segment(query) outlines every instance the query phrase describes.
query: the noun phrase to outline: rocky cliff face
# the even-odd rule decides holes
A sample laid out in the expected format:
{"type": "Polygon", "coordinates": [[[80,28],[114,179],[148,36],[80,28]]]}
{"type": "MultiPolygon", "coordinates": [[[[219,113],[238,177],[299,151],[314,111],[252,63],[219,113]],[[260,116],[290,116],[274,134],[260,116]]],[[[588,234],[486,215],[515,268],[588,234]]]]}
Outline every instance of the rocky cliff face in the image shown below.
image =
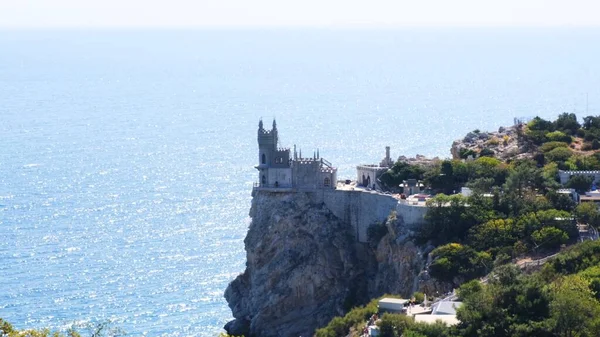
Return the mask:
{"type": "Polygon", "coordinates": [[[342,315],[349,306],[389,292],[408,295],[415,290],[417,275],[423,264],[420,252],[407,238],[407,234],[400,221],[387,221],[387,232],[377,244],[363,244],[357,243],[348,224],[335,217],[323,203],[314,203],[310,193],[283,193],[257,192],[253,199],[250,214],[252,221],[245,242],[247,257],[246,270],[231,283],[224,294],[236,319],[225,326],[229,334],[266,337],[273,336],[311,336],[316,328],[326,325],[335,315],[342,315]]]}

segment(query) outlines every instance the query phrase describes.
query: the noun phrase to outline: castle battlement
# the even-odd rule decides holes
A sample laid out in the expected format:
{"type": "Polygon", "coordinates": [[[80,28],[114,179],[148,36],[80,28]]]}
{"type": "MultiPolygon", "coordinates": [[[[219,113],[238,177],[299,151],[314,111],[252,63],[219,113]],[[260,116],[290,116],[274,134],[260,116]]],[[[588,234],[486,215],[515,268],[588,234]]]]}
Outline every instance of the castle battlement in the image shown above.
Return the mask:
{"type": "Polygon", "coordinates": [[[569,181],[572,176],[580,175],[589,177],[593,179],[593,183],[597,184],[600,183],[600,171],[596,170],[582,171],[567,171],[559,170],[559,177],[561,184],[565,184],[569,181]]]}
{"type": "Polygon", "coordinates": [[[300,164],[312,164],[316,162],[320,162],[320,159],[310,158],[298,158],[294,160],[300,164]]]}

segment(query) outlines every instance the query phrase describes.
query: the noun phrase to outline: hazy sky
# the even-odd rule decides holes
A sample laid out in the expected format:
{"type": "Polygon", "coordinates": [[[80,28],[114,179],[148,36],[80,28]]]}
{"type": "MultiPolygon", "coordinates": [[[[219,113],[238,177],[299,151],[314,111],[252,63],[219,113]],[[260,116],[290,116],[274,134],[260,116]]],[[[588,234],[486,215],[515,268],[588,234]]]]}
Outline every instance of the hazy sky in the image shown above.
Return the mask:
{"type": "Polygon", "coordinates": [[[364,0],[360,1],[350,0],[203,0],[0,0],[0,27],[157,27],[175,27],[282,26],[358,26],[363,27],[402,26],[600,26],[600,0],[364,0]]]}

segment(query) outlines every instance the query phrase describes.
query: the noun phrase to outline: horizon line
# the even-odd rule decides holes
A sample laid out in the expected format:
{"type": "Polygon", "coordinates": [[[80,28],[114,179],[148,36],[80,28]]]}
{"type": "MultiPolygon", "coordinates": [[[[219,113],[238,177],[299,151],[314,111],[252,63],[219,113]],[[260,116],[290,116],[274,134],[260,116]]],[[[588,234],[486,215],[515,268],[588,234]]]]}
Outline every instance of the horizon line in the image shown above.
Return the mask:
{"type": "Polygon", "coordinates": [[[385,30],[408,29],[595,29],[600,28],[600,23],[596,24],[533,24],[529,25],[523,24],[516,25],[496,24],[410,24],[402,25],[396,24],[392,25],[380,24],[345,24],[341,25],[335,24],[309,25],[273,25],[269,24],[261,25],[48,25],[44,26],[12,25],[0,25],[0,30],[4,31],[11,30],[19,31],[36,30],[132,30],[257,30],[280,29],[284,30],[288,29],[345,30],[385,30]]]}

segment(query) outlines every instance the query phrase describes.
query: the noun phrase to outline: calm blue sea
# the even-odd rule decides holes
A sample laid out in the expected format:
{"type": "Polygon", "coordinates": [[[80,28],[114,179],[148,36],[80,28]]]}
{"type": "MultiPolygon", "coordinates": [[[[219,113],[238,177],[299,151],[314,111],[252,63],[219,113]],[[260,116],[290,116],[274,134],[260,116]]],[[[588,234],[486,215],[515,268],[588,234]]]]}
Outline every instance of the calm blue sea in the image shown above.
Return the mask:
{"type": "Polygon", "coordinates": [[[515,116],[553,117],[562,112],[600,114],[600,30],[551,29],[507,30],[384,30],[380,31],[326,30],[230,31],[0,31],[0,316],[18,327],[64,327],[110,319],[133,336],[215,336],[232,316],[222,295],[227,285],[246,266],[243,241],[249,222],[248,213],[257,157],[256,128],[261,115],[268,126],[276,116],[283,146],[298,145],[306,155],[319,148],[321,155],[339,167],[339,178],[354,178],[354,164],[379,162],[389,144],[393,155],[448,156],[451,141],[474,129],[492,129],[511,124],[515,116]]]}

